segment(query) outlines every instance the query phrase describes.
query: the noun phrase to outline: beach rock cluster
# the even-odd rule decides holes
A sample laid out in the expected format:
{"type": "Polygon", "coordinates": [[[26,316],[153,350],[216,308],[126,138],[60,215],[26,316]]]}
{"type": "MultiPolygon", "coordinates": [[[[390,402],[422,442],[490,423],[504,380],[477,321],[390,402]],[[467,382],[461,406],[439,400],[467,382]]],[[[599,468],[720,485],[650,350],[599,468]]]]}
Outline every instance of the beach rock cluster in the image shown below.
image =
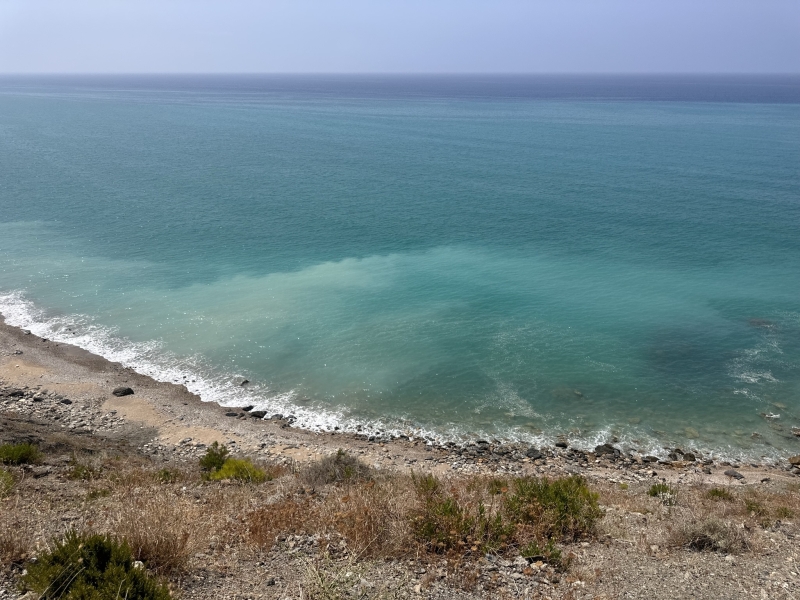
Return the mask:
{"type": "Polygon", "coordinates": [[[44,389],[39,386],[33,387],[14,387],[0,384],[0,408],[5,411],[23,414],[31,417],[54,422],[63,428],[75,433],[110,432],[120,427],[126,421],[116,415],[116,411],[103,411],[100,407],[82,403],[77,403],[64,395],[44,389]]]}

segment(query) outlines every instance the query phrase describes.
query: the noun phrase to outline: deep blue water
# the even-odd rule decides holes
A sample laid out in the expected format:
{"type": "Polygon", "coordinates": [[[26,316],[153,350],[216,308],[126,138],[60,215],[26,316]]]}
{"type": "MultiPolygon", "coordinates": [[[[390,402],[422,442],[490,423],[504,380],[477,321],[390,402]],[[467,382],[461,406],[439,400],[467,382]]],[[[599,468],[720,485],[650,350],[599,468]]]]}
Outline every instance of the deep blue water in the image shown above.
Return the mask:
{"type": "Polygon", "coordinates": [[[651,451],[676,443],[706,452],[773,457],[800,449],[791,427],[800,427],[800,77],[259,77],[0,77],[0,310],[9,321],[56,339],[67,339],[166,380],[181,380],[208,399],[295,414],[304,426],[399,430],[441,437],[473,436],[550,441],[562,433],[579,446],[617,438],[634,448],[651,451]],[[252,381],[245,389],[233,385],[234,376],[252,381]]]}

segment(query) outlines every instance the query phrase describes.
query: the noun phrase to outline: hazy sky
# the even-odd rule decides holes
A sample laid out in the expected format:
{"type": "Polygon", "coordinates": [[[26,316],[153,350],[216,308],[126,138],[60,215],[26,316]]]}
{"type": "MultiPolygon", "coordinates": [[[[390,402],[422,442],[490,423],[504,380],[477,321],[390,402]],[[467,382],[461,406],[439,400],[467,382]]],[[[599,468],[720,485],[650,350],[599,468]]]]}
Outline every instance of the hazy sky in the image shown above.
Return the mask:
{"type": "Polygon", "coordinates": [[[228,0],[215,2],[204,0],[58,0],[0,0],[0,72],[541,72],[800,72],[800,0],[294,0],[280,1],[228,0]]]}

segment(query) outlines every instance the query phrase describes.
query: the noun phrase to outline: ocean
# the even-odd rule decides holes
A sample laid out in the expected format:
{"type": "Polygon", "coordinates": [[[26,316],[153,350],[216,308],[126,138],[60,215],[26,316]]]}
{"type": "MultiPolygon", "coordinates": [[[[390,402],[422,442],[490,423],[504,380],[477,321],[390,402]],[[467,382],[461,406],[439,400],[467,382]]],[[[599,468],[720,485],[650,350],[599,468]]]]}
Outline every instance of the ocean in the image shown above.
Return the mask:
{"type": "Polygon", "coordinates": [[[183,383],[204,399],[294,416],[299,427],[458,441],[480,438],[550,444],[561,436],[579,448],[612,441],[626,448],[662,455],[675,446],[718,457],[769,461],[800,450],[800,369],[800,76],[346,76],[69,76],[0,78],[0,311],[8,322],[49,338],[76,344],[162,380],[183,383]]]}

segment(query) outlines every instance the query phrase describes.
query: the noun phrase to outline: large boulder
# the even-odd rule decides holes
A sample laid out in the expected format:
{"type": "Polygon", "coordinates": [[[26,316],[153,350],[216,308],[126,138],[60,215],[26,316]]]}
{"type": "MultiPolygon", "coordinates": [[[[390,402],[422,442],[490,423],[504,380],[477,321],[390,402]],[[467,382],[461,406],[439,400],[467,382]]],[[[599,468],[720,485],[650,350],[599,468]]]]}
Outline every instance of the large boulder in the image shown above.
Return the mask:
{"type": "Polygon", "coordinates": [[[112,392],[113,396],[121,397],[134,394],[134,390],[129,387],[122,386],[115,388],[112,392]]]}
{"type": "Polygon", "coordinates": [[[800,465],[800,455],[798,455],[789,458],[789,463],[796,466],[800,465]]]}
{"type": "Polygon", "coordinates": [[[619,452],[610,444],[606,443],[606,444],[599,445],[595,447],[595,453],[597,456],[606,455],[614,455],[619,452]]]}

